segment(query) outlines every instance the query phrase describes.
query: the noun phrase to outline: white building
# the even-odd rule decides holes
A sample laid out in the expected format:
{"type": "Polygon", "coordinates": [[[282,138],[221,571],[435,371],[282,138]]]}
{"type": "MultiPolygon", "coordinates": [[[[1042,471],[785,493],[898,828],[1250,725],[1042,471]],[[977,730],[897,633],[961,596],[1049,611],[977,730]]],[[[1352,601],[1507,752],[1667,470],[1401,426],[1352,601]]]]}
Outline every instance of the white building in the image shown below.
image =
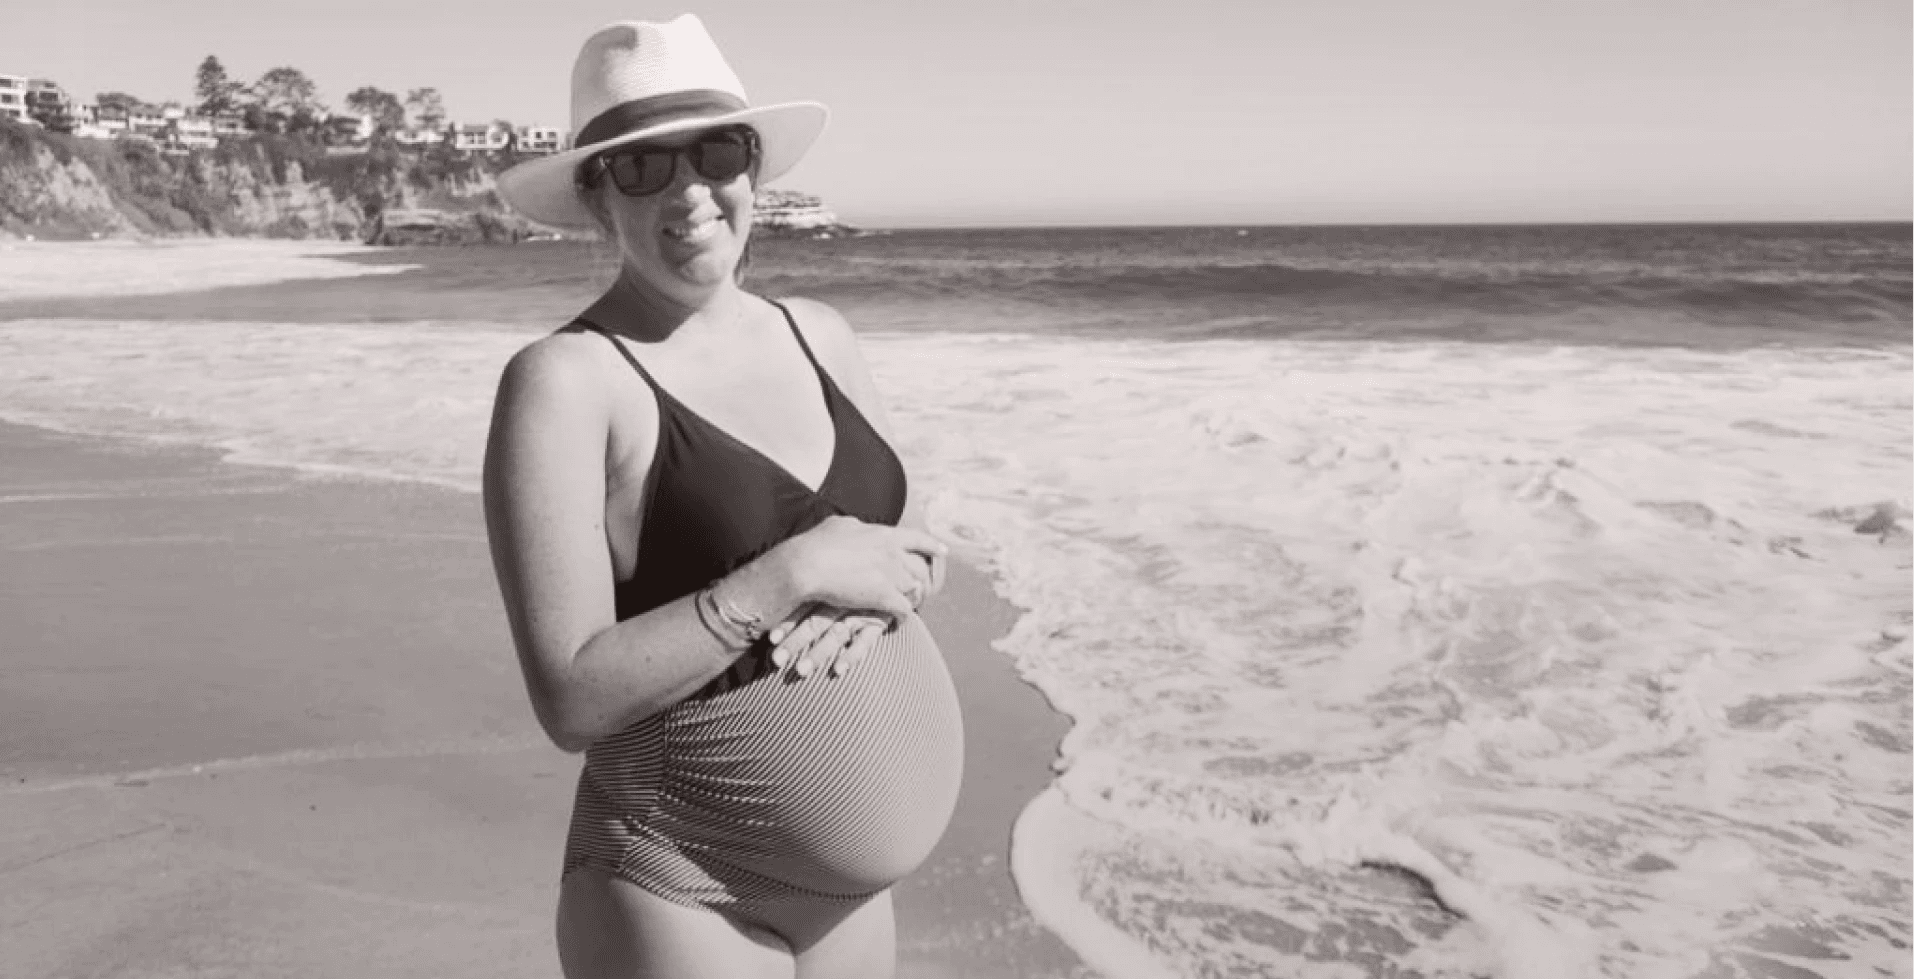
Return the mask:
{"type": "Polygon", "coordinates": [[[343,140],[350,145],[360,145],[369,141],[377,125],[370,114],[358,114],[329,112],[326,117],[325,127],[336,137],[343,140]]]}
{"type": "Polygon", "coordinates": [[[465,152],[500,151],[510,146],[512,131],[493,124],[461,124],[453,128],[453,148],[465,152]]]}
{"type": "Polygon", "coordinates": [[[96,139],[110,139],[124,131],[124,119],[118,120],[119,128],[115,130],[103,125],[97,105],[87,104],[75,104],[72,109],[76,123],[71,135],[78,137],[96,139]]]}
{"type": "Polygon", "coordinates": [[[111,106],[93,106],[93,126],[103,134],[102,138],[116,138],[129,132],[129,114],[125,109],[111,106]]]}
{"type": "Polygon", "coordinates": [[[162,109],[144,106],[130,110],[128,119],[129,133],[155,138],[164,132],[169,121],[162,109]]]}
{"type": "Polygon", "coordinates": [[[26,96],[29,89],[30,79],[26,76],[0,74],[0,119],[21,122],[27,121],[28,117],[26,96]]]}
{"type": "Polygon", "coordinates": [[[422,148],[443,142],[444,136],[439,130],[427,128],[406,128],[393,134],[394,141],[400,145],[422,148]]]}
{"type": "Polygon", "coordinates": [[[539,126],[525,126],[518,129],[517,151],[521,153],[549,154],[559,152],[564,148],[565,132],[557,127],[539,126]]]}
{"type": "Polygon", "coordinates": [[[214,123],[211,118],[197,115],[183,115],[172,121],[174,142],[181,146],[191,149],[209,149],[218,147],[218,140],[214,131],[214,123]]]}

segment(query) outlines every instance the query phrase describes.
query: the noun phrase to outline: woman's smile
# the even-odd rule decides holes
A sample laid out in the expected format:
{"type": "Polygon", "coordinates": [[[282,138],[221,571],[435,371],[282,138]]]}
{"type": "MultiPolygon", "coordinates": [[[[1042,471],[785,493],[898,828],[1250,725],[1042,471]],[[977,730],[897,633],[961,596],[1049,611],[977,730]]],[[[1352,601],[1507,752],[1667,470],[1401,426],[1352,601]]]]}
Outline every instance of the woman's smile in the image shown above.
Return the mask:
{"type": "Polygon", "coordinates": [[[721,214],[711,213],[701,216],[696,216],[666,224],[662,230],[666,238],[682,244],[701,244],[715,237],[723,223],[721,214]]]}

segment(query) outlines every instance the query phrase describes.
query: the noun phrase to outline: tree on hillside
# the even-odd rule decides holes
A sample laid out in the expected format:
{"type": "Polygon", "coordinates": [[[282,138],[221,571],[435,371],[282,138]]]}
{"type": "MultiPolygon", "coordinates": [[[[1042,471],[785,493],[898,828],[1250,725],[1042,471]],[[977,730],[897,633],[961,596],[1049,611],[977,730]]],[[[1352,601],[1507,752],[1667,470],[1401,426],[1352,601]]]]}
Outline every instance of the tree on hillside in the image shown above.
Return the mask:
{"type": "Polygon", "coordinates": [[[518,145],[518,137],[516,128],[511,121],[500,118],[493,121],[492,125],[503,132],[506,137],[506,142],[503,148],[503,152],[516,152],[518,145]]]}
{"type": "Polygon", "coordinates": [[[388,132],[403,127],[405,119],[405,107],[394,94],[371,86],[363,86],[347,95],[345,104],[350,112],[372,117],[376,132],[388,132]]]}
{"type": "Polygon", "coordinates": [[[287,133],[306,133],[318,135],[322,142],[329,142],[327,125],[330,114],[322,107],[305,106],[297,109],[287,118],[285,128],[287,133]]]}
{"type": "Polygon", "coordinates": [[[207,115],[235,112],[239,110],[243,86],[231,80],[223,66],[215,56],[208,55],[197,69],[195,91],[199,100],[197,108],[200,113],[207,115]]]}
{"type": "Polygon", "coordinates": [[[316,85],[297,68],[279,67],[268,71],[253,85],[253,94],[266,111],[290,117],[302,110],[315,114],[324,112],[318,101],[316,85]]]}
{"type": "Polygon", "coordinates": [[[147,105],[143,100],[124,92],[112,91],[96,94],[95,104],[99,107],[116,109],[127,112],[131,112],[143,108],[147,105]]]}
{"type": "Polygon", "coordinates": [[[404,106],[411,120],[423,128],[437,129],[441,126],[446,117],[442,98],[436,88],[427,87],[410,90],[405,99],[404,106]]]}
{"type": "Polygon", "coordinates": [[[278,133],[309,132],[319,128],[327,111],[318,101],[316,85],[297,68],[279,67],[267,71],[246,91],[242,106],[249,128],[278,133]]]}

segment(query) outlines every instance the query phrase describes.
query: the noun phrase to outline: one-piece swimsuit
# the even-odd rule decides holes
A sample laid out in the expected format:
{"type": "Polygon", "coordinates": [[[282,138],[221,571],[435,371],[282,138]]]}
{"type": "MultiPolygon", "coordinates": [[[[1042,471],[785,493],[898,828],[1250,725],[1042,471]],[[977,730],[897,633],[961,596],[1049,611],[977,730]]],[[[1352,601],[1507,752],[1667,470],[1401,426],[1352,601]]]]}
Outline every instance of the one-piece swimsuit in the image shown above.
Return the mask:
{"type": "MultiPolygon", "coordinates": [[[[963,739],[958,703],[940,652],[920,619],[913,615],[886,633],[868,657],[842,677],[799,677],[770,665],[768,644],[760,643],[695,695],[591,746],[581,773],[563,868],[596,867],[676,903],[712,909],[772,928],[806,912],[837,913],[887,888],[923,861],[947,825],[961,780],[963,739]]],[[[617,336],[586,320],[578,322],[610,341],[651,389],[658,405],[658,444],[641,495],[642,519],[636,569],[616,586],[616,615],[621,621],[685,596],[834,514],[895,526],[905,507],[906,476],[896,455],[817,361],[787,308],[777,304],[817,378],[834,430],[833,460],[815,490],[761,453],[696,414],[662,387],[617,336]]]]}

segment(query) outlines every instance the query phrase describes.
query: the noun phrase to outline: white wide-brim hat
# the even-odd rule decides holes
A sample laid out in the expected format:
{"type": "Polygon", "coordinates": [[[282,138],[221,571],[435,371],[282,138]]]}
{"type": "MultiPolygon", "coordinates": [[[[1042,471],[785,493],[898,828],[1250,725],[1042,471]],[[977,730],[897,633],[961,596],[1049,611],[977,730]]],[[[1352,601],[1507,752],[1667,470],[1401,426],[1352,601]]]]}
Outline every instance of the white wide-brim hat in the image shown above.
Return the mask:
{"type": "Polygon", "coordinates": [[[629,21],[606,25],[586,40],[572,72],[571,119],[576,139],[571,150],[521,163],[498,177],[498,192],[510,206],[535,222],[562,227],[590,227],[597,221],[580,199],[575,175],[579,165],[595,154],[628,143],[669,134],[746,123],[757,131],[761,153],[757,183],[767,183],[794,167],[825,126],[829,112],[818,102],[796,102],[750,107],[742,85],[695,14],[686,14],[664,23],[629,21]]]}

